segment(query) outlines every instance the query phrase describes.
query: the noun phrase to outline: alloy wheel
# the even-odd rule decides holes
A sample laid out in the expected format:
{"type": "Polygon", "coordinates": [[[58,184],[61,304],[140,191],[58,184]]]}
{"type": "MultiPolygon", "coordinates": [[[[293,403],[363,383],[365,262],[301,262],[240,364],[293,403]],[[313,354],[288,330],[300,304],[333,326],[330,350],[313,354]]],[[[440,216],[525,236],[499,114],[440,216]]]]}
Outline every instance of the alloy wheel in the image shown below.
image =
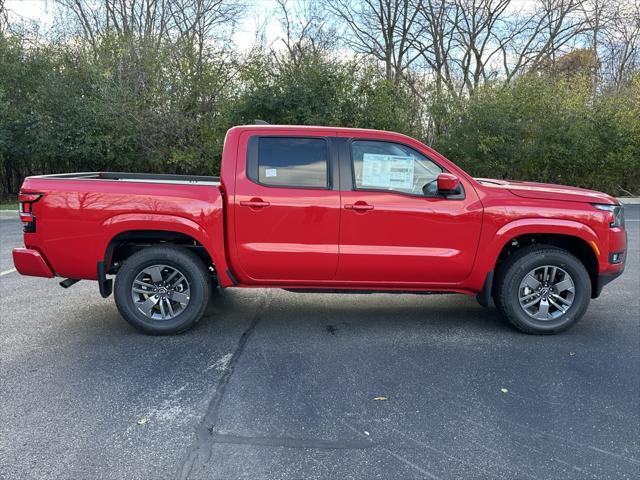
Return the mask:
{"type": "Polygon", "coordinates": [[[543,265],[535,268],[525,275],[519,286],[518,295],[520,305],[527,315],[537,320],[547,321],[557,319],[566,313],[573,304],[575,296],[575,285],[573,279],[567,271],[557,266],[551,265],[543,265]]]}
{"type": "Polygon", "coordinates": [[[134,304],[138,310],[148,318],[153,320],[164,321],[173,319],[186,309],[190,300],[190,285],[185,275],[175,267],[163,264],[146,266],[136,276],[130,289],[134,304]]]}

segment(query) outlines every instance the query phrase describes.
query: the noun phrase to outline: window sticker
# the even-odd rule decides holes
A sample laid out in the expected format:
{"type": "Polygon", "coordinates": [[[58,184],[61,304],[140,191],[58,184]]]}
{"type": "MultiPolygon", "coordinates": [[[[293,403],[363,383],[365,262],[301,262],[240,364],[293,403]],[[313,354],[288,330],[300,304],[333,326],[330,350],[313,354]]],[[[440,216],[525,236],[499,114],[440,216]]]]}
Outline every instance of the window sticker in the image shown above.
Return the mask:
{"type": "Polygon", "coordinates": [[[265,176],[268,177],[277,177],[277,169],[273,168],[267,168],[269,169],[265,169],[265,176]]]}
{"type": "Polygon", "coordinates": [[[412,189],[414,181],[414,161],[413,157],[390,155],[373,154],[365,153],[363,157],[362,186],[390,189],[412,189]]]}

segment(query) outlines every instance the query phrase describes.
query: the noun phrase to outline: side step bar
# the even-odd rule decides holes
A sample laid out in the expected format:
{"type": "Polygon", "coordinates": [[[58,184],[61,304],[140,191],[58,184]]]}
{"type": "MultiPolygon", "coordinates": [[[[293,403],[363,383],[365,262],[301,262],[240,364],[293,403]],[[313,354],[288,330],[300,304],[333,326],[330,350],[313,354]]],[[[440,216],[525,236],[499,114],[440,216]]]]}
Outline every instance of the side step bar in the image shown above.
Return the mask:
{"type": "Polygon", "coordinates": [[[350,289],[342,289],[320,288],[315,289],[303,288],[283,288],[282,290],[294,293],[315,293],[338,294],[404,294],[427,295],[441,295],[452,294],[456,292],[438,291],[403,290],[384,290],[350,289]]]}

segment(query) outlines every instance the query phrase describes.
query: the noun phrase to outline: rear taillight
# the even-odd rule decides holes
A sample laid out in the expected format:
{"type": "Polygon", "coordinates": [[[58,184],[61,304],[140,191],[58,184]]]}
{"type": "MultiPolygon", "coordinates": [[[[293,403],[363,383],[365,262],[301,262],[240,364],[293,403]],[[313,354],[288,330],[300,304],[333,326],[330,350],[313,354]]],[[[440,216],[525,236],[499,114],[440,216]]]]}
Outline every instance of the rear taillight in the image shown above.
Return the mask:
{"type": "Polygon", "coordinates": [[[21,192],[18,197],[20,209],[19,212],[20,219],[23,223],[23,231],[26,233],[32,233],[36,231],[36,220],[33,214],[33,204],[42,198],[43,195],[39,193],[27,193],[21,192]]]}

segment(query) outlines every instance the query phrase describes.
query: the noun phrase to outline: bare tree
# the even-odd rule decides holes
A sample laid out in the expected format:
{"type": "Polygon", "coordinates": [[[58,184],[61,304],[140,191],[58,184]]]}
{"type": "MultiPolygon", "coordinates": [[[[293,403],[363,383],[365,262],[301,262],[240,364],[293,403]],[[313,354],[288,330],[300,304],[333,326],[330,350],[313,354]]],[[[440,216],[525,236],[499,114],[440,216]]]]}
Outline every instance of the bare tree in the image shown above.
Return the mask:
{"type": "MultiPolygon", "coordinates": [[[[227,71],[226,56],[219,53],[229,44],[233,30],[243,11],[244,5],[234,0],[103,0],[99,2],[92,0],[56,0],[68,17],[77,20],[74,24],[87,41],[96,56],[101,44],[107,39],[116,37],[125,50],[119,53],[120,72],[144,90],[148,89],[150,78],[157,78],[163,67],[162,61],[148,62],[150,58],[157,57],[160,51],[172,57],[174,67],[194,82],[202,82],[204,67],[227,71]],[[167,44],[175,48],[162,49],[167,44]]],[[[193,98],[193,104],[199,104],[201,99],[193,98]]],[[[191,89],[195,92],[202,89],[191,89]]]]}
{"type": "Polygon", "coordinates": [[[370,55],[384,64],[386,78],[397,82],[401,80],[403,72],[419,57],[419,53],[414,51],[411,39],[419,25],[416,20],[418,13],[422,7],[423,0],[334,0],[329,3],[329,8],[346,27],[347,33],[344,38],[345,42],[358,53],[370,55]]]}
{"type": "Polygon", "coordinates": [[[608,0],[592,0],[598,4],[595,10],[586,8],[586,0],[539,0],[524,9],[514,0],[423,0],[424,8],[420,11],[418,22],[421,26],[413,42],[427,68],[431,70],[435,78],[437,91],[442,91],[444,86],[451,94],[471,93],[480,85],[494,79],[509,82],[521,73],[554,63],[558,55],[562,55],[574,48],[585,48],[584,41],[590,33],[598,38],[599,30],[603,28],[602,5],[608,0]]]}
{"type": "Polygon", "coordinates": [[[418,53],[420,58],[435,78],[436,92],[441,93],[445,88],[451,93],[455,93],[453,65],[452,66],[453,51],[457,46],[457,39],[455,33],[460,16],[458,5],[448,0],[423,0],[423,6],[418,11],[416,22],[418,26],[411,36],[412,45],[418,53]]]}
{"type": "Polygon", "coordinates": [[[585,32],[589,31],[589,25],[581,13],[584,0],[540,0],[533,12],[519,21],[519,27],[508,40],[502,44],[501,50],[507,82],[523,71],[536,68],[544,62],[554,62],[558,54],[568,50],[585,32]]]}
{"type": "Polygon", "coordinates": [[[188,40],[197,46],[197,63],[198,71],[201,71],[208,42],[226,43],[230,40],[231,33],[244,8],[240,3],[227,0],[173,0],[168,3],[167,9],[173,21],[168,24],[168,30],[177,32],[179,37],[188,40]]]}
{"type": "Polygon", "coordinates": [[[611,19],[610,14],[610,7],[612,3],[610,0],[588,0],[583,3],[582,7],[585,19],[590,29],[590,43],[589,47],[594,57],[596,64],[592,76],[593,89],[595,91],[600,80],[601,64],[599,53],[601,41],[600,37],[603,30],[607,28],[607,25],[611,19]]]}
{"type": "Polygon", "coordinates": [[[640,71],[640,0],[633,0],[621,3],[612,2],[608,5],[610,8],[607,14],[607,20],[595,44],[599,56],[602,78],[615,86],[620,86],[628,80],[633,73],[640,71]]]}
{"type": "Polygon", "coordinates": [[[462,86],[460,86],[470,92],[477,88],[482,82],[486,82],[491,75],[489,66],[495,54],[500,51],[501,42],[495,42],[500,38],[500,32],[509,33],[509,25],[505,18],[505,12],[512,0],[456,0],[458,18],[454,28],[458,41],[460,53],[460,57],[454,60],[459,68],[462,86]]]}
{"type": "Polygon", "coordinates": [[[282,41],[286,47],[289,58],[296,64],[307,53],[317,54],[329,52],[334,50],[336,33],[334,27],[327,21],[322,4],[312,0],[300,1],[292,5],[288,0],[277,0],[280,21],[284,34],[282,41]]]}
{"type": "Polygon", "coordinates": [[[8,27],[8,16],[4,0],[0,0],[0,34],[2,34],[6,32],[8,27]]]}
{"type": "Polygon", "coordinates": [[[228,38],[229,28],[236,24],[244,7],[241,3],[230,0],[104,0],[100,2],[89,0],[56,0],[56,2],[73,15],[78,22],[84,35],[95,48],[98,41],[106,35],[114,34],[124,37],[130,37],[151,44],[183,37],[193,40],[203,49],[208,40],[220,41],[228,38]]]}

